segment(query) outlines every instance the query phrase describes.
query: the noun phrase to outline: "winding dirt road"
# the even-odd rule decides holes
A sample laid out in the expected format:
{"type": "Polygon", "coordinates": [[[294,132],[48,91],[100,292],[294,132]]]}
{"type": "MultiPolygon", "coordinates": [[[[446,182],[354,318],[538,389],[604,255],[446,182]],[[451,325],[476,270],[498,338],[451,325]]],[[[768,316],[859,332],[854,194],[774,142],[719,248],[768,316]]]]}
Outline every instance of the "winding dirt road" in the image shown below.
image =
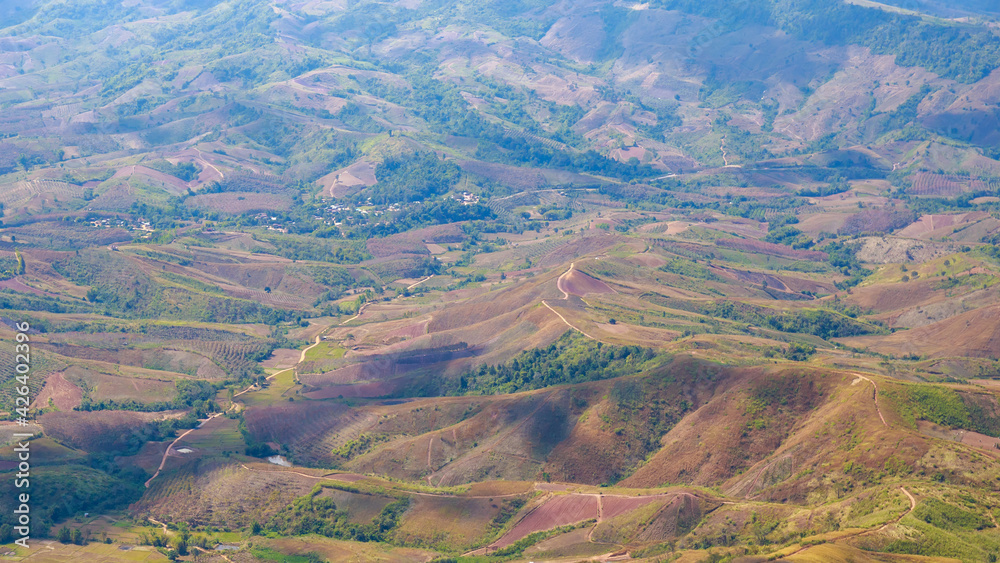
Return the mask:
{"type": "Polygon", "coordinates": [[[569,327],[579,332],[586,337],[593,340],[599,340],[597,339],[571,324],[564,316],[554,309],[543,299],[542,304],[555,314],[569,327]]]}
{"type": "Polygon", "coordinates": [[[151,478],[145,482],[145,488],[149,488],[152,481],[158,476],[165,465],[169,454],[177,442],[178,442],[188,435],[201,427],[206,422],[224,414],[220,412],[211,415],[206,419],[200,422],[199,425],[186,431],[172,441],[165,451],[157,470],[151,478]]]}
{"type": "Polygon", "coordinates": [[[434,275],[430,275],[425,278],[418,281],[408,286],[406,289],[409,290],[413,289],[423,283],[427,281],[428,281],[434,277],[434,275]]]}
{"type": "MultiPolygon", "coordinates": [[[[858,531],[836,538],[837,542],[850,538],[862,536],[882,531],[890,526],[898,523],[905,517],[914,511],[916,507],[917,501],[909,491],[904,486],[900,486],[900,489],[908,499],[910,505],[908,509],[899,516],[887,522],[879,528],[858,531]]],[[[782,560],[802,552],[814,546],[815,545],[800,545],[800,547],[793,552],[781,555],[782,560]]],[[[776,554],[771,554],[772,558],[776,554]]]]}
{"type": "MultiPolygon", "coordinates": [[[[597,339],[572,324],[561,314],[552,307],[544,300],[541,300],[543,305],[558,316],[568,327],[579,332],[586,337],[590,339],[600,341],[597,339]]],[[[563,300],[567,300],[570,298],[570,294],[564,288],[564,281],[571,273],[575,268],[575,263],[571,263],[570,268],[557,279],[557,287],[564,295],[563,300]]]]}
{"type": "Polygon", "coordinates": [[[916,501],[914,497],[912,495],[906,488],[901,486],[901,489],[908,498],[911,504],[910,509],[911,512],[915,509],[916,505],[916,501]]]}
{"type": "Polygon", "coordinates": [[[366,302],[359,307],[358,313],[354,316],[340,323],[340,327],[360,317],[364,310],[371,302],[366,302]]]}
{"type": "Polygon", "coordinates": [[[900,489],[908,499],[910,504],[909,509],[896,518],[888,522],[876,530],[867,530],[857,535],[864,535],[878,531],[882,531],[892,525],[896,524],[906,516],[913,512],[916,507],[917,501],[909,491],[904,486],[900,486],[900,489]]]}
{"type": "Polygon", "coordinates": [[[572,273],[575,267],[575,262],[571,262],[569,269],[561,275],[557,280],[557,287],[563,294],[563,299],[568,300],[570,296],[568,292],[566,291],[564,283],[566,278],[572,273]]]}
{"type": "MultiPolygon", "coordinates": [[[[304,349],[300,353],[300,357],[296,365],[290,368],[285,369],[266,377],[265,380],[271,380],[284,373],[291,370],[294,370],[297,365],[304,362],[306,353],[320,343],[322,335],[325,331],[315,337],[315,342],[304,349]]],[[[233,399],[257,388],[256,383],[252,384],[242,391],[233,395],[233,399]]]]}
{"type": "Polygon", "coordinates": [[[853,381],[852,386],[860,380],[865,380],[872,384],[874,389],[873,396],[874,401],[877,412],[884,426],[887,427],[889,426],[886,421],[880,409],[878,401],[878,388],[876,383],[871,379],[863,375],[856,373],[852,374],[859,378],[853,381]]]}
{"type": "Polygon", "coordinates": [[[224,174],[215,166],[205,158],[201,150],[197,147],[193,147],[196,152],[197,152],[202,163],[213,169],[217,173],[218,173],[221,179],[225,178],[224,174]]]}
{"type": "MultiPolygon", "coordinates": [[[[200,422],[198,426],[187,430],[172,441],[165,451],[158,467],[153,476],[145,482],[145,488],[149,488],[151,483],[161,472],[171,452],[176,444],[191,433],[201,428],[206,422],[226,413],[219,412],[211,415],[206,419],[200,422]]],[[[294,370],[297,365],[304,362],[307,352],[322,342],[322,335],[327,329],[316,336],[314,343],[301,350],[299,360],[295,366],[279,371],[265,379],[270,380],[285,372],[294,370]]],[[[233,399],[246,393],[256,388],[256,384],[252,384],[247,388],[233,395],[233,399]]],[[[227,411],[235,407],[234,402],[227,411]]]]}
{"type": "Polygon", "coordinates": [[[728,160],[728,154],[725,147],[726,136],[722,136],[721,142],[720,149],[724,163],[724,168],[742,168],[742,166],[737,164],[730,164],[728,160]]]}

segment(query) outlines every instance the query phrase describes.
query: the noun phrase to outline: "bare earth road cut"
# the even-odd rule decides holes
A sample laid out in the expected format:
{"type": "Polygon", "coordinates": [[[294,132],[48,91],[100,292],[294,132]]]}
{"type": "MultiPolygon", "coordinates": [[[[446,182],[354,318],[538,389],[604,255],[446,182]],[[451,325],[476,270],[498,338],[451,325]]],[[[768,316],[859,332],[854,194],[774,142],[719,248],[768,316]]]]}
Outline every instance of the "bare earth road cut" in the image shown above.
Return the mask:
{"type": "Polygon", "coordinates": [[[568,326],[572,329],[577,331],[584,335],[584,336],[593,340],[599,340],[597,339],[571,324],[564,316],[550,306],[547,302],[543,300],[542,304],[555,314],[568,326]]]}
{"type": "Polygon", "coordinates": [[[149,488],[151,483],[160,473],[164,467],[168,457],[174,446],[176,444],[185,437],[199,428],[206,422],[224,414],[222,413],[216,413],[211,415],[205,420],[197,426],[186,431],[176,438],[167,448],[164,453],[158,468],[152,477],[145,482],[145,488],[149,488]]]}
{"type": "MultiPolygon", "coordinates": [[[[197,426],[186,431],[176,438],[165,450],[159,466],[154,474],[145,484],[145,488],[149,488],[151,483],[160,473],[164,467],[169,456],[176,444],[188,435],[202,427],[206,421],[207,422],[225,413],[216,413],[211,415],[197,426]]],[[[307,352],[319,344],[322,339],[322,333],[316,336],[315,342],[301,351],[298,364],[304,363],[307,352]]],[[[233,399],[257,388],[255,383],[242,391],[233,395],[233,399]]],[[[296,369],[293,367],[278,372],[265,379],[270,380],[283,373],[296,369]]],[[[230,410],[235,406],[235,402],[230,408],[230,410]]]]}
{"type": "MultiPolygon", "coordinates": [[[[563,300],[568,300],[571,294],[581,296],[587,293],[606,293],[615,292],[607,284],[575,270],[575,263],[571,263],[569,269],[560,276],[557,280],[557,287],[563,294],[563,300]],[[574,286],[580,286],[580,280],[573,280],[573,273],[577,273],[579,277],[585,278],[585,282],[592,282],[582,284],[587,287],[583,289],[574,286]]],[[[598,340],[572,324],[560,313],[551,306],[544,300],[541,300],[543,305],[558,316],[568,327],[579,332],[589,339],[598,340]]]]}
{"type": "MultiPolygon", "coordinates": [[[[917,501],[909,491],[904,486],[900,486],[900,489],[908,499],[909,503],[909,508],[897,517],[887,522],[877,529],[851,531],[837,537],[837,542],[850,538],[863,536],[882,531],[893,525],[897,524],[905,517],[910,514],[915,510],[917,501]]],[[[803,545],[801,544],[791,551],[781,551],[770,554],[769,560],[777,558],[784,560],[789,557],[800,553],[814,547],[814,545],[803,545]]]]}
{"type": "Polygon", "coordinates": [[[874,390],[873,397],[876,409],[881,420],[884,426],[887,427],[889,426],[886,421],[880,409],[878,402],[878,389],[877,385],[874,381],[867,377],[860,374],[855,373],[854,375],[858,378],[852,382],[852,386],[861,380],[867,381],[873,385],[874,390]]]}

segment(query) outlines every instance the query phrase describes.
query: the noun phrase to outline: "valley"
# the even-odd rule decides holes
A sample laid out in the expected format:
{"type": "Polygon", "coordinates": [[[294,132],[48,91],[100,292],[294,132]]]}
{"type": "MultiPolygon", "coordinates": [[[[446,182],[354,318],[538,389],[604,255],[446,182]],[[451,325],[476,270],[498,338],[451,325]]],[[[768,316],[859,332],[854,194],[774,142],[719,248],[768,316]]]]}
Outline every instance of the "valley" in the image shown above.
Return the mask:
{"type": "Polygon", "coordinates": [[[1000,47],[995,6],[979,1],[656,1],[250,0],[0,1],[0,401],[0,559],[14,561],[399,562],[602,561],[982,562],[1000,558],[1000,155],[996,133],[1000,47]],[[16,432],[32,433],[31,546],[16,545],[16,432]],[[30,324],[30,378],[16,378],[18,322],[30,324]]]}

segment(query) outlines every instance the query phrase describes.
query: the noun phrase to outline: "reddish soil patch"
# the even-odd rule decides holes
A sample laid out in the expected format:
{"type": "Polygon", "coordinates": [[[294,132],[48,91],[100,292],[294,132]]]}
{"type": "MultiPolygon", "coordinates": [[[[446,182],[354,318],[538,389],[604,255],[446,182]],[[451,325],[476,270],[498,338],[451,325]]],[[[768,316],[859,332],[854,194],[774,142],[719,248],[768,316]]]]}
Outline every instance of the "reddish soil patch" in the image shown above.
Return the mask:
{"type": "Polygon", "coordinates": [[[320,389],[320,390],[304,394],[304,396],[310,399],[325,399],[342,397],[349,398],[363,398],[382,397],[391,393],[398,387],[391,382],[374,382],[354,385],[337,385],[320,389]]]}
{"type": "Polygon", "coordinates": [[[635,497],[622,497],[606,496],[602,498],[602,512],[601,516],[604,520],[612,518],[631,511],[651,502],[668,498],[662,495],[657,496],[635,497]]]}
{"type": "Polygon", "coordinates": [[[126,183],[122,183],[111,187],[95,199],[91,201],[89,207],[96,210],[107,210],[112,211],[128,209],[137,199],[131,187],[126,183]]]}
{"type": "Polygon", "coordinates": [[[13,279],[0,280],[0,289],[7,289],[18,292],[27,293],[31,293],[37,295],[46,295],[55,296],[29,286],[28,286],[16,278],[11,278],[13,279]]]}
{"type": "Polygon", "coordinates": [[[954,441],[970,446],[983,449],[995,456],[1000,457],[1000,438],[996,438],[973,431],[954,429],[944,427],[925,421],[918,421],[917,424],[919,430],[926,435],[942,439],[954,441]]]}
{"type": "Polygon", "coordinates": [[[943,215],[924,215],[917,221],[908,226],[899,232],[899,236],[912,237],[918,237],[932,232],[939,229],[953,227],[962,223],[980,220],[989,216],[986,212],[974,212],[970,213],[943,215]]]}
{"type": "Polygon", "coordinates": [[[125,166],[118,170],[112,178],[117,178],[128,179],[135,175],[144,176],[151,180],[162,185],[173,189],[175,195],[179,194],[186,190],[188,183],[178,178],[141,165],[125,166]]]}
{"type": "Polygon", "coordinates": [[[190,207],[201,207],[228,213],[244,213],[253,211],[286,210],[291,206],[291,198],[282,195],[247,192],[232,192],[228,193],[204,194],[189,198],[186,203],[190,207]]]}
{"type": "Polygon", "coordinates": [[[458,243],[463,241],[466,237],[464,232],[460,223],[448,223],[414,230],[409,232],[411,236],[428,243],[458,243]]]}
{"type": "Polygon", "coordinates": [[[817,251],[810,251],[793,249],[786,246],[755,240],[735,239],[719,239],[714,242],[718,246],[743,251],[803,260],[824,260],[828,257],[826,253],[817,251]]]}
{"type": "Polygon", "coordinates": [[[324,193],[336,198],[345,197],[365,187],[374,185],[376,181],[374,165],[365,160],[360,160],[351,165],[327,175],[319,180],[324,189],[324,193]]]}
{"type": "Polygon", "coordinates": [[[275,349],[269,358],[260,363],[263,368],[269,368],[284,369],[294,367],[298,361],[301,354],[299,350],[291,349],[275,349]]]}
{"type": "Polygon", "coordinates": [[[381,239],[370,239],[366,244],[368,252],[377,258],[385,258],[404,254],[425,255],[430,254],[424,242],[418,240],[412,239],[405,233],[401,235],[395,235],[381,239]]]}
{"type": "Polygon", "coordinates": [[[629,257],[629,260],[642,266],[650,268],[658,268],[666,264],[666,260],[660,256],[653,254],[638,254],[629,257]]]}
{"type": "Polygon", "coordinates": [[[261,442],[273,441],[284,444],[307,443],[324,435],[331,428],[337,425],[339,417],[345,410],[344,405],[306,401],[269,406],[251,408],[246,411],[244,416],[247,429],[254,438],[261,442]]]}
{"type": "Polygon", "coordinates": [[[61,411],[71,411],[76,407],[80,405],[82,398],[82,390],[74,384],[66,381],[61,371],[48,377],[45,382],[44,386],[37,398],[35,404],[36,406],[47,407],[51,399],[52,404],[61,411]]]}
{"type": "Polygon", "coordinates": [[[576,238],[565,244],[561,244],[540,258],[535,263],[538,268],[547,268],[562,264],[571,259],[601,252],[608,248],[618,244],[632,242],[628,239],[612,234],[608,234],[599,229],[595,229],[596,233],[592,232],[576,238]]]}
{"type": "Polygon", "coordinates": [[[715,269],[718,272],[744,283],[759,284],[767,283],[768,287],[781,291],[789,291],[789,289],[783,281],[776,276],[751,271],[735,270],[720,267],[715,269]]]}
{"type": "Polygon", "coordinates": [[[136,455],[116,458],[125,466],[133,466],[141,468],[150,475],[154,473],[158,467],[165,453],[170,441],[162,442],[146,442],[136,455]]]}
{"type": "Polygon", "coordinates": [[[961,431],[961,443],[975,447],[989,450],[995,454],[1000,454],[1000,439],[985,435],[977,432],[969,431],[961,431]]]}
{"type": "Polygon", "coordinates": [[[553,483],[540,483],[535,486],[538,490],[554,492],[559,492],[568,490],[569,485],[565,484],[553,483]]]}
{"type": "Polygon", "coordinates": [[[574,269],[558,279],[558,286],[560,290],[566,293],[579,296],[584,296],[592,293],[601,294],[612,293],[615,291],[606,284],[606,283],[574,269]]]}
{"type": "Polygon", "coordinates": [[[598,497],[589,495],[564,495],[553,498],[531,512],[491,547],[499,548],[506,547],[534,532],[546,530],[598,517],[598,497]]]}
{"type": "Polygon", "coordinates": [[[367,248],[371,254],[377,258],[384,258],[404,254],[426,255],[430,253],[426,243],[457,243],[463,241],[465,236],[459,225],[452,223],[401,233],[380,239],[372,239],[368,241],[367,248]]]}
{"type": "Polygon", "coordinates": [[[935,282],[922,280],[918,282],[910,282],[905,284],[875,285],[857,288],[852,293],[847,300],[865,308],[872,309],[876,312],[885,312],[898,310],[916,306],[929,301],[935,297],[936,293],[933,287],[935,282]]]}
{"type": "Polygon", "coordinates": [[[431,319],[424,319],[424,320],[408,325],[392,331],[387,334],[387,337],[392,338],[412,338],[426,334],[427,334],[427,326],[431,319]]]}
{"type": "Polygon", "coordinates": [[[921,172],[915,176],[912,187],[906,190],[908,194],[919,195],[952,196],[956,196],[967,191],[982,190],[987,186],[981,181],[955,176],[921,172]]]}
{"type": "Polygon", "coordinates": [[[457,162],[459,166],[466,171],[489,179],[501,184],[524,190],[537,188],[548,184],[545,178],[538,170],[469,160],[457,162]]]}
{"type": "Polygon", "coordinates": [[[910,354],[923,354],[931,358],[961,356],[970,357],[993,358],[1000,356],[1000,328],[995,321],[1000,315],[1000,306],[989,306],[958,315],[932,324],[883,336],[856,337],[841,340],[849,345],[866,346],[879,352],[901,355],[910,354]]]}
{"type": "Polygon", "coordinates": [[[379,370],[384,369],[384,366],[370,363],[356,363],[321,374],[311,374],[303,373],[299,375],[300,380],[305,384],[314,387],[325,387],[331,385],[354,383],[377,377],[379,370]]]}
{"type": "Polygon", "coordinates": [[[141,413],[120,411],[73,412],[52,412],[42,415],[39,420],[47,435],[69,446],[87,451],[127,450],[134,434],[144,432],[143,428],[152,421],[170,413],[141,413]]]}
{"type": "Polygon", "coordinates": [[[852,215],[847,219],[842,227],[838,230],[838,234],[849,235],[868,233],[888,233],[909,226],[915,219],[914,214],[908,210],[889,208],[880,208],[878,209],[868,209],[852,215]]]}

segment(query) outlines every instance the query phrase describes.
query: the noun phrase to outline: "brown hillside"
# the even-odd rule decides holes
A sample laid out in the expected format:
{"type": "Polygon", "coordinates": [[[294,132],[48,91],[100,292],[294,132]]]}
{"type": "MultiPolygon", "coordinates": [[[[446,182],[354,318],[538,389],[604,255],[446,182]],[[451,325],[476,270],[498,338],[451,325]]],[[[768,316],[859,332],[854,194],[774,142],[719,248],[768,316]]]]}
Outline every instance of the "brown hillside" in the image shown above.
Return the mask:
{"type": "Polygon", "coordinates": [[[867,347],[882,353],[898,355],[916,354],[939,358],[943,357],[964,356],[986,358],[1000,358],[1000,325],[997,321],[1000,316],[1000,306],[994,305],[961,314],[929,325],[883,336],[869,336],[844,339],[844,343],[852,346],[867,347]]]}

